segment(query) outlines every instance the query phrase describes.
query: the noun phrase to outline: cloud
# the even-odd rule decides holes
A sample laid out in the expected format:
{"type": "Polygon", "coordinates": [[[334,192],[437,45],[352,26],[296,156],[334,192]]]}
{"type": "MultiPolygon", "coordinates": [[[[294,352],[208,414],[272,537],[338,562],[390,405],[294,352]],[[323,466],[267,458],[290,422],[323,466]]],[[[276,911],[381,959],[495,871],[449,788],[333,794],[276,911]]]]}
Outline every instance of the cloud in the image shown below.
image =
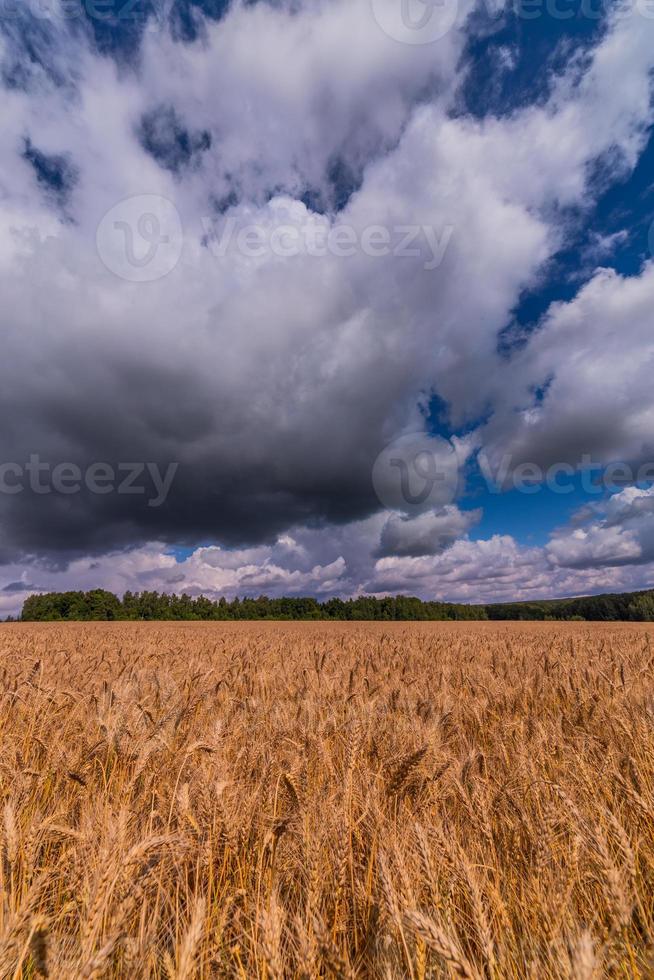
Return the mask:
{"type": "Polygon", "coordinates": [[[608,500],[586,510],[582,516],[590,517],[583,526],[559,531],[553,536],[547,547],[548,558],[554,565],[571,568],[612,567],[644,564],[654,561],[654,488],[646,489],[630,487],[611,496],[608,500]]]}
{"type": "Polygon", "coordinates": [[[571,302],[554,305],[522,353],[513,358],[511,377],[521,380],[510,389],[485,432],[486,453],[496,465],[502,453],[510,456],[515,466],[524,460],[546,466],[562,461],[580,465],[583,455],[591,455],[595,462],[625,461],[637,464],[654,461],[653,439],[654,401],[650,384],[654,351],[651,336],[651,322],[654,299],[654,263],[648,262],[638,276],[624,277],[609,269],[600,269],[571,302]],[[540,398],[533,395],[546,381],[546,393],[540,398]]]}
{"type": "Polygon", "coordinates": [[[553,597],[565,597],[649,588],[654,584],[654,563],[650,560],[635,567],[631,564],[615,568],[616,564],[604,566],[601,562],[569,567],[557,566],[549,549],[523,547],[509,535],[496,535],[489,539],[481,541],[459,541],[441,555],[421,558],[391,557],[380,559],[376,564],[366,591],[380,593],[409,592],[418,596],[469,603],[524,601],[553,597]]]}
{"type": "Polygon", "coordinates": [[[1,592],[7,594],[18,594],[23,595],[37,591],[41,591],[38,586],[25,581],[14,581],[16,582],[11,582],[1,588],[1,592]]]}
{"type": "MultiPolygon", "coordinates": [[[[397,143],[414,105],[428,96],[439,102],[450,89],[466,37],[462,29],[450,31],[440,43],[412,49],[389,38],[376,24],[369,0],[323,0],[291,4],[234,4],[220,23],[206,23],[204,44],[178,45],[166,31],[145,34],[140,79],[145,96],[173,106],[192,127],[212,133],[213,149],[205,161],[206,173],[218,197],[234,191],[240,199],[263,201],[279,189],[298,197],[308,192],[328,206],[334,206],[337,174],[350,174],[356,185],[370,159],[388,152],[397,143]]],[[[460,21],[464,23],[470,3],[463,3],[460,21]]]]}
{"type": "MultiPolygon", "coordinates": [[[[487,540],[458,539],[436,554],[380,556],[380,542],[389,522],[397,520],[397,515],[382,514],[346,526],[295,527],[268,545],[245,548],[201,547],[177,558],[162,541],[134,548],[78,557],[63,568],[38,560],[7,565],[3,570],[7,586],[0,585],[0,615],[17,615],[26,597],[37,588],[30,583],[38,578],[38,591],[105,588],[122,595],[126,590],[203,594],[211,597],[313,595],[317,597],[404,593],[430,599],[471,603],[514,601],[640,589],[654,586],[654,551],[650,511],[648,553],[630,547],[636,539],[633,525],[628,529],[604,526],[597,518],[582,530],[572,526],[557,533],[545,548],[521,546],[511,535],[495,535],[487,540]]],[[[605,507],[613,513],[626,505],[626,497],[619,503],[614,497],[605,507]]],[[[413,522],[421,526],[431,515],[422,515],[413,522]]]]}
{"type": "MultiPolygon", "coordinates": [[[[464,540],[473,518],[453,509],[412,523],[381,513],[370,478],[375,458],[397,436],[421,427],[433,392],[448,403],[453,425],[495,412],[486,434],[490,448],[537,451],[588,444],[641,448],[649,420],[646,406],[646,316],[652,272],[629,282],[602,271],[566,309],[560,307],[508,368],[497,355],[497,339],[522,293],[565,239],[568,209],[584,209],[592,200],[591,171],[608,156],[620,176],[636,164],[651,117],[650,92],[654,24],[620,14],[583,67],[573,63],[556,80],[547,103],[481,121],[457,114],[459,86],[465,76],[466,18],[434,47],[399,45],[378,29],[367,1],[327,3],[234,5],[203,24],[193,43],[180,43],[166,30],[144,32],[138,60],[105,58],[60,16],[33,23],[25,13],[6,27],[2,42],[4,135],[0,151],[0,326],[3,338],[0,409],[13,423],[3,432],[2,461],[23,464],[33,452],[49,462],[180,464],[167,504],[155,509],[130,494],[0,494],[0,556],[9,569],[36,554],[62,569],[68,560],[79,581],[179,581],[193,587],[354,590],[398,581],[474,592],[474,557],[484,561],[483,545],[464,540]],[[161,196],[176,207],[184,232],[175,269],[155,282],[133,282],[103,264],[95,244],[99,224],[109,209],[133,195],[161,196]],[[282,228],[323,233],[345,225],[360,243],[371,228],[383,228],[392,248],[381,256],[357,246],[353,254],[251,254],[237,241],[220,253],[228,220],[241,230],[257,226],[268,243],[282,228]],[[612,333],[620,316],[645,354],[635,379],[612,333]],[[602,408],[593,383],[610,365],[621,412],[602,408]],[[219,541],[221,550],[177,565],[167,547],[219,541]],[[555,378],[542,406],[531,405],[528,385],[555,378]],[[433,267],[428,231],[440,241],[451,230],[441,264],[433,267]],[[280,543],[289,534],[308,554],[289,563],[280,543]],[[607,353],[592,345],[586,317],[596,314],[607,353]],[[61,187],[58,201],[43,190],[45,174],[61,187]],[[364,551],[360,559],[345,539],[350,533],[364,551]],[[383,556],[372,568],[368,556],[381,547],[383,556]],[[36,54],[28,66],[24,51],[34,42],[36,54]],[[458,561],[469,577],[456,579],[458,561]]],[[[502,539],[486,543],[497,564],[487,578],[514,588],[528,571],[545,588],[548,564],[502,539]]],[[[153,230],[146,220],[141,247],[153,230]]]]}
{"type": "Polygon", "coordinates": [[[404,555],[415,557],[442,553],[458,539],[464,537],[471,527],[481,519],[482,514],[481,510],[462,512],[458,507],[450,505],[438,511],[427,512],[411,519],[395,515],[391,516],[382,530],[380,548],[381,556],[404,555]]]}

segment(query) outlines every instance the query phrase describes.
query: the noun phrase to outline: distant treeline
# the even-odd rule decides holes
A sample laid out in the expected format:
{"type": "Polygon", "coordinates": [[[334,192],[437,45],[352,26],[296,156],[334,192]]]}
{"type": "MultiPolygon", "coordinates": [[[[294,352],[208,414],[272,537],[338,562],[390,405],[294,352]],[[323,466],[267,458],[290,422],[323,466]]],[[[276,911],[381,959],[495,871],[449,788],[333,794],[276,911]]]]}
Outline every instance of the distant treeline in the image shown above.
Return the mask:
{"type": "Polygon", "coordinates": [[[485,605],[469,605],[437,602],[402,596],[382,598],[364,596],[347,600],[335,598],[320,602],[313,598],[294,597],[273,599],[266,597],[213,601],[205,597],[168,595],[155,592],[125,593],[122,600],[112,593],[98,589],[87,592],[70,592],[33,595],[25,601],[21,617],[23,621],[144,621],[173,620],[179,621],[296,620],[383,621],[529,620],[654,621],[654,591],[557,600],[485,605]]]}
{"type": "Polygon", "coordinates": [[[185,594],[179,596],[153,592],[125,593],[122,601],[112,593],[102,590],[87,591],[33,595],[24,602],[22,621],[95,620],[157,621],[245,620],[429,620],[486,619],[485,608],[436,602],[424,602],[419,599],[401,596],[390,598],[361,597],[344,601],[335,597],[322,603],[313,598],[300,597],[272,598],[264,597],[214,601],[202,596],[195,598],[185,594]]]}
{"type": "Polygon", "coordinates": [[[596,621],[654,621],[654,589],[642,592],[613,594],[558,600],[547,600],[522,603],[510,603],[485,606],[487,617],[493,620],[573,620],[596,621]]]}

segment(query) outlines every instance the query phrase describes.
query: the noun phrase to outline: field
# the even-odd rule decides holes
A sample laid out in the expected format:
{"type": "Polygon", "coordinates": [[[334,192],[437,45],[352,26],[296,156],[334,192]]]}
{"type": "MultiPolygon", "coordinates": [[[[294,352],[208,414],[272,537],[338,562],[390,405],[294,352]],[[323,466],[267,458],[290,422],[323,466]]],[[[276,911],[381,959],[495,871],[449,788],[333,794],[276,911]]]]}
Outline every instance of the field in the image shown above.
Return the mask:
{"type": "Polygon", "coordinates": [[[0,627],[0,848],[0,978],[209,978],[374,977],[577,978],[654,976],[654,652],[652,627],[617,624],[228,624],[7,625],[0,627]]]}

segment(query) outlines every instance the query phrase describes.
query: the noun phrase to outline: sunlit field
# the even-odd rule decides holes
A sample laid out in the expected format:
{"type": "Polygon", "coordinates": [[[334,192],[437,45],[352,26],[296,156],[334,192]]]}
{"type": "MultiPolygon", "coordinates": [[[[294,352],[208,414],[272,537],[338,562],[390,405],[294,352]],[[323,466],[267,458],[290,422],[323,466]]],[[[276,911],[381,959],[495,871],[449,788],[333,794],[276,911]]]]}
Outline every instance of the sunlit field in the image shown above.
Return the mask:
{"type": "Polygon", "coordinates": [[[439,978],[651,977],[654,973],[654,652],[652,627],[614,624],[227,624],[4,625],[0,629],[1,846],[0,977],[101,978],[318,977],[439,978]]]}

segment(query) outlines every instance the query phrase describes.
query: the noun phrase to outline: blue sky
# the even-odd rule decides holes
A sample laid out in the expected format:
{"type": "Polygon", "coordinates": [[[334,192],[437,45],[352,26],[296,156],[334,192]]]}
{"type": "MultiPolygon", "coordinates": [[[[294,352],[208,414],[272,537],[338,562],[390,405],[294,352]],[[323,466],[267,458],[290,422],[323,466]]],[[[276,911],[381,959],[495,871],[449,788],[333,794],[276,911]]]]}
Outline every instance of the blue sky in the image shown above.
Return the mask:
{"type": "Polygon", "coordinates": [[[68,587],[150,588],[222,595],[303,593],[321,596],[397,592],[465,601],[579,594],[654,585],[654,404],[651,390],[654,212],[653,13],[646,0],[615,4],[563,0],[499,3],[448,0],[435,7],[411,0],[405,20],[399,0],[183,0],[53,1],[0,8],[0,78],[4,140],[0,155],[0,318],[5,354],[0,371],[0,397],[7,420],[0,463],[0,613],[14,613],[30,590],[68,587]]]}

